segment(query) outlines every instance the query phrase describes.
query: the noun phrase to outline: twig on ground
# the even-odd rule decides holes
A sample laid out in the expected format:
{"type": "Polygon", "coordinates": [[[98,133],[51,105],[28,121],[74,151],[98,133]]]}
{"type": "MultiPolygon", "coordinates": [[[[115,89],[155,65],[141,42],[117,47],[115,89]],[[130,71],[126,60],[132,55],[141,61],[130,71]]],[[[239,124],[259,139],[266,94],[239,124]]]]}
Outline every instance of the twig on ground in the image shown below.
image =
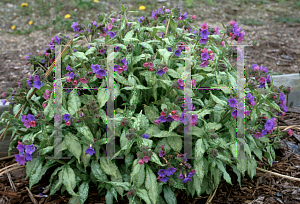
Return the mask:
{"type": "Polygon", "coordinates": [[[17,191],[16,187],[11,177],[10,173],[7,172],[6,174],[9,180],[11,186],[13,190],[13,191],[17,191]]]}
{"type": "Polygon", "coordinates": [[[206,204],[210,204],[213,199],[215,195],[219,185],[217,187],[212,194],[211,193],[207,201],[206,200],[206,204]]]}
{"type": "Polygon", "coordinates": [[[25,187],[28,192],[29,196],[31,200],[34,204],[38,204],[37,200],[36,200],[31,192],[28,188],[29,187],[25,187]]]}
{"type": "Polygon", "coordinates": [[[16,166],[18,167],[11,168],[1,173],[0,172],[0,176],[1,176],[6,173],[11,171],[14,170],[25,167],[26,166],[16,166]]]}
{"type": "Polygon", "coordinates": [[[291,60],[280,59],[266,54],[263,54],[263,56],[271,58],[276,60],[288,62],[291,62],[291,60]]]}
{"type": "Polygon", "coordinates": [[[12,158],[14,158],[14,155],[10,155],[12,156],[2,157],[1,156],[0,161],[12,158]]]}
{"type": "Polygon", "coordinates": [[[14,167],[14,166],[18,166],[20,164],[16,163],[5,167],[1,169],[0,168],[0,172],[5,171],[3,170],[7,170],[7,168],[14,167]]]}
{"type": "Polygon", "coordinates": [[[287,179],[296,181],[300,181],[300,178],[297,178],[289,176],[284,175],[277,173],[272,172],[267,170],[262,169],[258,167],[256,167],[256,169],[264,172],[269,173],[276,176],[282,177],[287,179]]]}

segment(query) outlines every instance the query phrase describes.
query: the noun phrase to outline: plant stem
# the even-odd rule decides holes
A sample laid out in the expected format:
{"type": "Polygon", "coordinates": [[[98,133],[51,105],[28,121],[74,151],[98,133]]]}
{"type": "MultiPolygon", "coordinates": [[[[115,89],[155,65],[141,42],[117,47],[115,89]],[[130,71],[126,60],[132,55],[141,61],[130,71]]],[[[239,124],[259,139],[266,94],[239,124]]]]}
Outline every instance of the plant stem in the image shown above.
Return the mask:
{"type": "Polygon", "coordinates": [[[168,24],[166,30],[166,34],[165,34],[167,38],[167,35],[170,22],[171,21],[173,12],[170,14],[170,20],[169,18],[168,24]]]}
{"type": "Polygon", "coordinates": [[[158,102],[151,102],[155,104],[160,105],[165,98],[166,98],[173,88],[173,85],[170,89],[162,99],[158,102]]]}

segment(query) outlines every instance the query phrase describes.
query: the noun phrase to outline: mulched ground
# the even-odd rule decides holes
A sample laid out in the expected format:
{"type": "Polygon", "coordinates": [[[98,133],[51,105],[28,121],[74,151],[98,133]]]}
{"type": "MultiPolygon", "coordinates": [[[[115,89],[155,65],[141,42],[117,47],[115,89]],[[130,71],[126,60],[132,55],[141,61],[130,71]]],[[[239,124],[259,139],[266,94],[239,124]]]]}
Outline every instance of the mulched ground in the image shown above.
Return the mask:
{"type": "MultiPolygon", "coordinates": [[[[236,175],[229,170],[232,180],[233,185],[228,184],[222,180],[213,198],[211,203],[216,204],[239,204],[243,203],[254,204],[276,204],[274,203],[295,204],[300,203],[300,181],[292,180],[257,170],[257,172],[252,181],[247,175],[242,182],[242,189],[238,184],[236,175]]],[[[276,150],[276,155],[275,162],[271,168],[267,162],[267,159],[263,157],[263,162],[258,161],[258,167],[276,173],[297,178],[300,180],[299,172],[300,166],[300,153],[298,143],[300,143],[300,129],[293,129],[294,133],[292,137],[280,138],[283,144],[281,148],[276,150]]],[[[21,168],[3,175],[0,178],[0,204],[29,203],[35,203],[31,199],[28,190],[26,189],[29,185],[26,179],[25,169],[21,168]],[[12,190],[12,185],[16,187],[16,191],[12,190]]],[[[47,186],[51,170],[42,179],[40,183],[32,187],[31,191],[32,195],[38,204],[44,204],[67,203],[70,197],[56,194],[49,197],[40,198],[38,193],[48,194],[49,192],[45,192],[43,188],[47,186]]],[[[300,115],[300,108],[290,108],[286,115],[279,118],[278,126],[286,126],[299,125],[300,115]]],[[[175,193],[177,197],[177,203],[184,204],[205,204],[210,195],[203,195],[199,198],[192,198],[182,191],[178,190],[175,193]]],[[[105,197],[98,194],[95,186],[91,186],[89,196],[86,203],[105,204],[105,197]]],[[[2,157],[0,160],[0,176],[2,171],[6,167],[16,163],[13,157],[6,159],[2,157]]],[[[127,204],[126,197],[122,198],[118,195],[118,203],[115,199],[114,203],[127,204]]]]}

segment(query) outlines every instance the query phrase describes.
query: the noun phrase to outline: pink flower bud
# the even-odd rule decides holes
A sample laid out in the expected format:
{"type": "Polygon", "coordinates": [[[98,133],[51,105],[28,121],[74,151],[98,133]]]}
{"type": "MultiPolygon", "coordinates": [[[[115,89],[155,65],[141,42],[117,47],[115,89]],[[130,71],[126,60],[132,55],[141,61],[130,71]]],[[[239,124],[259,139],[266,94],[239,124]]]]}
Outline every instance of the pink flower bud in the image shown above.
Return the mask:
{"type": "Polygon", "coordinates": [[[143,164],[143,160],[141,158],[138,162],[138,164],[143,164]]]}
{"type": "Polygon", "coordinates": [[[46,108],[47,104],[46,105],[45,103],[41,105],[43,106],[41,107],[46,108]]]}
{"type": "Polygon", "coordinates": [[[86,78],[81,78],[80,81],[82,84],[86,84],[87,82],[86,78]]]}
{"type": "Polygon", "coordinates": [[[224,46],[225,45],[225,41],[222,41],[221,44],[221,46],[224,46]]]}
{"type": "Polygon", "coordinates": [[[143,66],[146,67],[148,66],[148,63],[144,63],[143,66]]]}
{"type": "Polygon", "coordinates": [[[68,78],[66,79],[69,84],[71,82],[71,78],[68,78]]]}
{"type": "Polygon", "coordinates": [[[71,124],[70,120],[69,122],[68,120],[66,123],[67,126],[70,126],[71,124]]]}
{"type": "Polygon", "coordinates": [[[149,68],[149,71],[152,72],[153,70],[153,68],[149,68]]]}
{"type": "Polygon", "coordinates": [[[170,113],[175,114],[176,114],[176,111],[173,111],[170,113]]]}
{"type": "Polygon", "coordinates": [[[77,80],[74,80],[73,83],[74,86],[78,85],[77,84],[77,80]]]}
{"type": "Polygon", "coordinates": [[[207,52],[207,49],[205,48],[200,52],[204,53],[207,52]]]}
{"type": "Polygon", "coordinates": [[[166,116],[166,112],[163,111],[159,114],[164,117],[166,116]]]}
{"type": "Polygon", "coordinates": [[[211,50],[207,52],[210,54],[214,52],[211,50]]]}
{"type": "Polygon", "coordinates": [[[153,62],[149,62],[148,65],[149,67],[153,67],[153,62]]]}
{"type": "Polygon", "coordinates": [[[50,53],[45,53],[45,56],[48,56],[49,54],[50,53]]]}
{"type": "Polygon", "coordinates": [[[181,15],[178,19],[179,21],[183,19],[182,18],[181,15]]]}
{"type": "Polygon", "coordinates": [[[36,125],[35,121],[31,121],[30,124],[31,127],[37,126],[36,125]]]}
{"type": "Polygon", "coordinates": [[[193,19],[195,20],[196,19],[196,15],[193,15],[192,18],[193,19]]]}

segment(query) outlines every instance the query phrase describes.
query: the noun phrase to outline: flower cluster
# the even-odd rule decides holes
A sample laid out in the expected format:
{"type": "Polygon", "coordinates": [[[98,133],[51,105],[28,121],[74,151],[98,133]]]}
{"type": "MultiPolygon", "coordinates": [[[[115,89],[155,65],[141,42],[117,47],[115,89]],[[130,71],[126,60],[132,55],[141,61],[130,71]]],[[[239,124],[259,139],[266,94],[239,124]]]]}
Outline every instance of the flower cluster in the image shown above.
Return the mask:
{"type": "Polygon", "coordinates": [[[39,80],[39,76],[37,75],[33,76],[35,77],[33,79],[31,75],[28,75],[29,79],[30,80],[27,80],[28,85],[31,89],[32,85],[33,82],[34,84],[34,88],[40,89],[43,85],[43,83],[39,80]]]}
{"type": "Polygon", "coordinates": [[[24,124],[24,125],[28,130],[30,127],[34,127],[36,126],[35,117],[33,115],[29,114],[27,116],[25,115],[21,115],[21,120],[24,124]]]}
{"type": "Polygon", "coordinates": [[[145,163],[143,162],[148,163],[149,160],[151,160],[151,155],[152,157],[153,153],[150,149],[149,151],[150,148],[146,146],[142,145],[140,149],[141,150],[137,152],[137,156],[139,160],[138,163],[139,164],[143,164],[145,163]]]}
{"type": "Polygon", "coordinates": [[[230,37],[231,35],[231,40],[235,40],[239,42],[237,43],[241,43],[243,41],[245,33],[243,29],[243,31],[241,31],[241,27],[240,29],[235,21],[231,20],[230,23],[231,26],[228,27],[227,33],[230,37]]]}
{"type": "Polygon", "coordinates": [[[100,68],[100,65],[97,64],[93,65],[92,63],[91,67],[93,71],[93,73],[97,74],[95,76],[100,79],[104,78],[102,77],[105,76],[106,76],[106,72],[105,70],[100,68]]]}
{"type": "Polygon", "coordinates": [[[265,76],[261,76],[261,75],[265,75],[268,71],[267,67],[262,66],[260,67],[256,64],[252,64],[252,71],[254,71],[255,72],[257,76],[255,77],[256,81],[258,78],[259,85],[260,83],[259,88],[265,88],[265,84],[266,82],[268,83],[272,82],[272,79],[270,77],[270,73],[264,77],[265,76]]]}
{"type": "Polygon", "coordinates": [[[205,24],[201,24],[201,28],[199,30],[201,38],[199,41],[199,44],[205,44],[207,43],[209,38],[208,37],[209,33],[210,34],[208,30],[208,26],[207,23],[203,23],[205,24]]]}
{"type": "Polygon", "coordinates": [[[212,60],[213,62],[214,58],[214,54],[212,50],[211,50],[207,52],[207,49],[205,48],[200,52],[202,52],[201,55],[201,59],[204,60],[200,65],[202,67],[207,67],[209,63],[208,60],[212,60]]]}
{"type": "Polygon", "coordinates": [[[252,93],[249,91],[249,94],[248,92],[247,97],[251,106],[252,109],[253,107],[256,103],[254,99],[256,98],[250,94],[252,93]]]}
{"type": "Polygon", "coordinates": [[[272,133],[274,127],[276,127],[276,118],[271,118],[273,119],[268,119],[265,124],[264,127],[264,128],[261,132],[257,132],[252,136],[255,137],[257,140],[260,137],[262,137],[267,134],[271,134],[271,131],[272,133]]]}
{"type": "Polygon", "coordinates": [[[130,189],[130,190],[127,194],[128,199],[129,198],[132,198],[136,196],[136,188],[134,188],[130,189]]]}
{"type": "MultiPolygon", "coordinates": [[[[63,119],[65,121],[67,126],[70,126],[71,124],[71,120],[70,122],[71,116],[68,114],[64,114],[63,119]]],[[[58,122],[60,121],[61,116],[57,115],[55,115],[54,118],[55,121],[58,122]]]]}
{"type": "Polygon", "coordinates": [[[150,67],[148,70],[151,72],[153,71],[153,67],[152,69],[153,65],[153,62],[145,62],[147,63],[143,63],[143,65],[145,68],[150,67]]]}
{"type": "Polygon", "coordinates": [[[286,113],[288,109],[287,110],[286,101],[287,103],[285,96],[286,95],[282,92],[280,92],[279,102],[280,100],[279,105],[279,106],[283,112],[284,113],[279,113],[279,117],[280,116],[282,115],[283,117],[286,113]]]}
{"type": "MultiPolygon", "coordinates": [[[[184,80],[182,79],[178,79],[176,85],[177,89],[185,90],[184,89],[184,80]],[[178,83],[178,88],[177,86],[178,83]]],[[[192,79],[192,86],[195,87],[196,87],[196,80],[194,79],[192,79]]]]}
{"type": "Polygon", "coordinates": [[[15,154],[14,156],[15,156],[16,163],[17,162],[21,165],[25,165],[26,161],[32,161],[32,155],[35,150],[34,144],[28,145],[25,146],[24,144],[18,141],[18,146],[16,147],[19,151],[19,154],[15,154]]]}
{"type": "Polygon", "coordinates": [[[118,71],[116,72],[121,73],[124,71],[127,71],[127,67],[128,69],[126,58],[124,58],[120,61],[124,64],[120,66],[121,65],[115,64],[114,67],[114,71],[118,71]]]}
{"type": "Polygon", "coordinates": [[[132,140],[136,138],[137,136],[137,134],[133,132],[137,130],[135,128],[131,128],[127,130],[130,132],[127,134],[126,133],[126,137],[128,140],[132,140]]]}
{"type": "MultiPolygon", "coordinates": [[[[237,104],[237,100],[234,98],[230,98],[232,99],[228,99],[229,106],[232,108],[238,107],[236,108],[238,109],[235,109],[231,112],[231,116],[234,118],[238,117],[243,118],[245,117],[243,116],[248,116],[250,114],[251,110],[246,110],[244,106],[244,103],[240,102],[241,103],[237,104]]],[[[250,102],[250,103],[255,104],[254,97],[250,94],[247,95],[247,96],[250,102]]]]}
{"type": "Polygon", "coordinates": [[[167,182],[169,179],[169,177],[167,177],[173,175],[176,171],[177,169],[173,167],[169,167],[168,169],[161,169],[158,171],[158,175],[159,175],[157,178],[157,180],[163,182],[167,182]]]}

